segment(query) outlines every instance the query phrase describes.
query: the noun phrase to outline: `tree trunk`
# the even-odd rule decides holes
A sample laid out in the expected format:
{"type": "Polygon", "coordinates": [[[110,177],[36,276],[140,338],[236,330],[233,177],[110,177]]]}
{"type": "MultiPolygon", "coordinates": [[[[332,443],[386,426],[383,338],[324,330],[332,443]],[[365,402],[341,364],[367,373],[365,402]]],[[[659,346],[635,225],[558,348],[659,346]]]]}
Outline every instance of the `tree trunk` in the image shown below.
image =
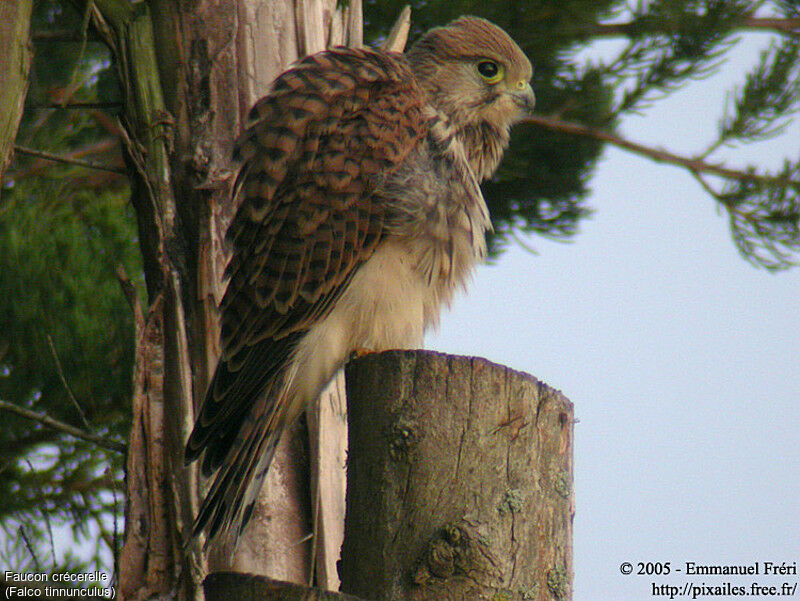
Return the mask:
{"type": "MultiPolygon", "coordinates": [[[[360,1],[342,3],[335,0],[207,0],[189,3],[160,0],[132,4],[126,0],[95,0],[89,5],[95,27],[114,52],[124,100],[124,142],[130,166],[148,296],[146,309],[137,310],[137,346],[132,429],[128,455],[126,535],[119,566],[119,590],[123,600],[153,597],[201,598],[200,583],[209,568],[241,570],[299,582],[309,582],[311,569],[311,542],[303,542],[311,530],[311,506],[308,489],[308,435],[302,424],[281,445],[244,541],[236,553],[212,547],[207,555],[190,537],[190,526],[198,508],[201,487],[195,466],[183,466],[183,448],[219,353],[217,307],[225,288],[222,276],[228,258],[223,237],[235,209],[230,192],[236,169],[231,159],[234,142],[242,128],[243,119],[256,99],[266,93],[273,78],[298,58],[332,44],[361,43],[360,1]]],[[[72,0],[84,11],[86,0],[72,0]]]]}
{"type": "Polygon", "coordinates": [[[10,161],[19,124],[23,111],[29,80],[29,73],[32,53],[29,42],[29,34],[32,6],[32,0],[3,0],[0,4],[0,65],[0,191],[2,187],[2,176],[10,161]]]}
{"type": "Polygon", "coordinates": [[[392,351],[366,356],[347,365],[347,385],[349,436],[347,507],[341,570],[343,591],[365,598],[387,600],[540,599],[571,599],[572,576],[573,461],[572,456],[573,412],[571,403],[561,394],[529,376],[481,359],[449,356],[424,351],[392,351]]]}

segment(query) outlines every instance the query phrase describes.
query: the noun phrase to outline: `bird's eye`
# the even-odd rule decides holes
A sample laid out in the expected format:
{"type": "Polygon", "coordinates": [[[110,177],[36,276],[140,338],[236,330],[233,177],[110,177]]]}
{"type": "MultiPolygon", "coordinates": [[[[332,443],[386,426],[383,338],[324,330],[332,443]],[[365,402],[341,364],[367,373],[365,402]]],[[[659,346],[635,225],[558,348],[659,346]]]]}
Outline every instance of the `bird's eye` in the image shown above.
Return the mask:
{"type": "Polygon", "coordinates": [[[498,83],[503,77],[503,68],[494,61],[485,60],[478,63],[477,69],[482,78],[491,83],[498,83]]]}

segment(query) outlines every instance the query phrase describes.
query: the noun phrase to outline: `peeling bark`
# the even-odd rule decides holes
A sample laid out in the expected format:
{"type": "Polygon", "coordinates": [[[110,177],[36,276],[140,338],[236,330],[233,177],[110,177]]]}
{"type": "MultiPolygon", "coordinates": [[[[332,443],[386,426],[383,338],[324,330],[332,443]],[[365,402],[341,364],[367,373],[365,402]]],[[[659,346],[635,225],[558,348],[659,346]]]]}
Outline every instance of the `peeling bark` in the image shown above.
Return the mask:
{"type": "MultiPolygon", "coordinates": [[[[236,208],[230,194],[237,166],[232,163],[233,146],[252,103],[267,92],[273,78],[305,53],[358,38],[360,44],[360,1],[352,0],[347,10],[334,0],[210,0],[192,4],[161,0],[133,4],[125,0],[92,0],[89,8],[95,28],[114,53],[124,100],[122,131],[132,182],[132,202],[136,210],[149,304],[139,319],[133,425],[128,458],[128,528],[121,557],[119,590],[123,599],[158,597],[201,599],[200,583],[209,569],[236,569],[306,583],[312,571],[308,432],[302,423],[282,443],[246,537],[235,554],[212,546],[208,553],[190,537],[191,526],[205,483],[199,482],[196,466],[183,466],[183,448],[219,354],[219,319],[217,308],[225,289],[223,274],[228,257],[223,236],[236,208]]],[[[339,498],[343,493],[343,474],[339,480],[339,498]]],[[[86,0],[73,0],[82,11],[86,0]]]]}
{"type": "Polygon", "coordinates": [[[187,248],[177,242],[186,239],[177,199],[171,155],[174,147],[175,120],[166,107],[160,78],[156,39],[148,6],[110,0],[95,0],[91,8],[96,28],[114,52],[125,101],[123,140],[132,167],[132,202],[136,210],[149,302],[139,327],[133,401],[134,413],[128,455],[126,536],[120,558],[120,594],[122,599],[144,599],[156,596],[171,596],[183,599],[196,598],[202,571],[202,557],[196,552],[184,553],[186,530],[192,519],[192,498],[196,495],[193,472],[182,469],[182,447],[188,418],[192,413],[194,391],[187,314],[194,314],[193,306],[184,304],[185,291],[191,279],[186,277],[187,248]]]}
{"type": "MultiPolygon", "coordinates": [[[[134,373],[133,413],[129,449],[145,452],[146,457],[142,458],[138,452],[129,453],[127,460],[126,540],[121,552],[119,564],[119,591],[121,599],[145,599],[161,595],[166,591],[175,591],[175,574],[180,571],[182,548],[175,540],[173,511],[174,493],[173,479],[167,458],[172,449],[165,430],[164,408],[164,326],[162,308],[164,298],[160,297],[151,306],[146,319],[141,311],[136,311],[136,363],[134,373]]],[[[183,581],[181,598],[191,590],[190,583],[183,581]]]]}

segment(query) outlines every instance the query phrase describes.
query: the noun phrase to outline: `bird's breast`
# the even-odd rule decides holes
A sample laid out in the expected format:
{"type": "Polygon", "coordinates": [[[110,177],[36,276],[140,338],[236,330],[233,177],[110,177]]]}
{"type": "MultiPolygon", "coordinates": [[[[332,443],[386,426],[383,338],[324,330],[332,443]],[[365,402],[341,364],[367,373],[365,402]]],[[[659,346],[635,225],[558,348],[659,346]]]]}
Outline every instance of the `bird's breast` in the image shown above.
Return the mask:
{"type": "Polygon", "coordinates": [[[405,246],[416,272],[438,301],[439,305],[448,303],[456,289],[465,284],[476,263],[482,261],[486,252],[485,231],[491,227],[488,211],[477,181],[458,137],[453,135],[445,123],[434,121],[427,138],[380,189],[377,196],[390,207],[391,231],[405,246]]]}

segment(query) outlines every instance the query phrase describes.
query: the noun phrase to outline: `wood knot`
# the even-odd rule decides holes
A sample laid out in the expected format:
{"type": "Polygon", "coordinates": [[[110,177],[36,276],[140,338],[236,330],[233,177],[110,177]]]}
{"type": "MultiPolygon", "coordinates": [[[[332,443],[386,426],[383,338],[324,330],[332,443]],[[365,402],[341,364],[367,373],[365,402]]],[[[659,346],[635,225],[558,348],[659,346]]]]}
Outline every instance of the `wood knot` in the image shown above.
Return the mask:
{"type": "Polygon", "coordinates": [[[442,540],[433,540],[430,544],[427,550],[427,554],[426,563],[431,575],[442,579],[447,578],[453,574],[455,568],[454,564],[455,558],[455,549],[449,544],[442,540]]]}
{"type": "Polygon", "coordinates": [[[412,581],[418,585],[428,584],[434,579],[445,580],[457,574],[466,574],[471,563],[471,550],[470,537],[463,528],[453,525],[447,525],[438,531],[425,547],[412,574],[412,581]]]}
{"type": "Polygon", "coordinates": [[[391,431],[389,445],[390,443],[389,451],[390,457],[395,461],[400,461],[407,458],[409,452],[415,445],[418,439],[416,428],[416,424],[411,420],[400,418],[393,426],[391,431]]]}

